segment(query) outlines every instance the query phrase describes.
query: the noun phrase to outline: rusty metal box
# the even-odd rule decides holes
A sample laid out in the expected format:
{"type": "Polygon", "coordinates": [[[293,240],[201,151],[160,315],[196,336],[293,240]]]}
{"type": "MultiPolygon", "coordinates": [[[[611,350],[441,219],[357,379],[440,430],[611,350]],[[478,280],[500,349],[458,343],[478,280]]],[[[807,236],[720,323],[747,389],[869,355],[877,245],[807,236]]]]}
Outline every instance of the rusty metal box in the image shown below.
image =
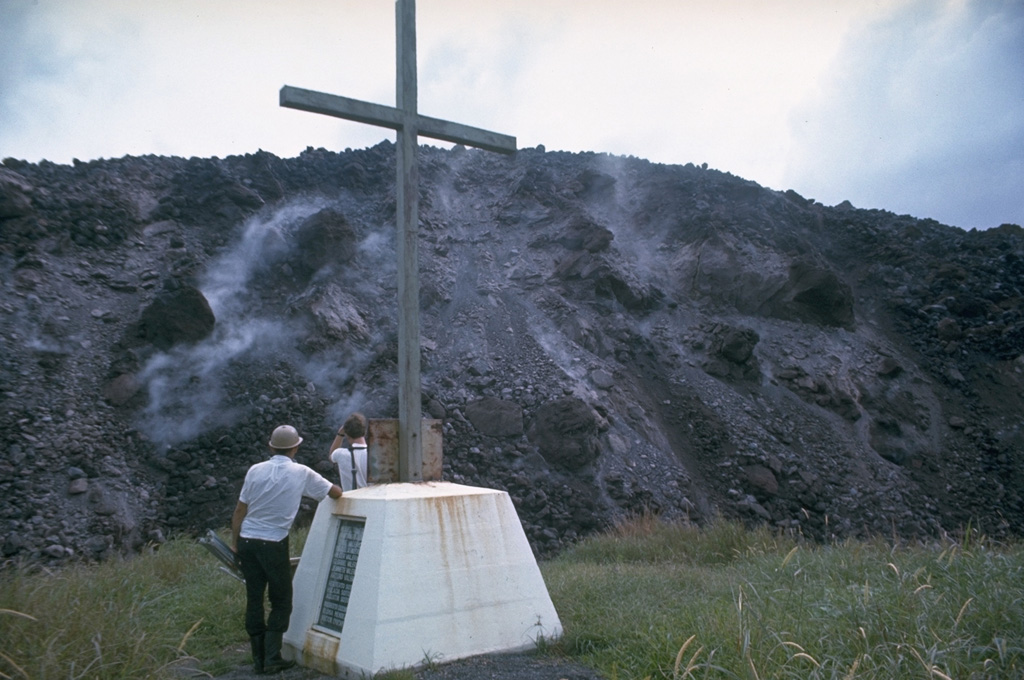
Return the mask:
{"type": "MultiPolygon", "coordinates": [[[[398,438],[398,419],[369,419],[367,436],[368,478],[369,484],[391,483],[399,481],[398,438]]],[[[422,477],[413,481],[440,481],[442,472],[442,421],[435,419],[423,419],[421,428],[422,464],[422,477]]]]}

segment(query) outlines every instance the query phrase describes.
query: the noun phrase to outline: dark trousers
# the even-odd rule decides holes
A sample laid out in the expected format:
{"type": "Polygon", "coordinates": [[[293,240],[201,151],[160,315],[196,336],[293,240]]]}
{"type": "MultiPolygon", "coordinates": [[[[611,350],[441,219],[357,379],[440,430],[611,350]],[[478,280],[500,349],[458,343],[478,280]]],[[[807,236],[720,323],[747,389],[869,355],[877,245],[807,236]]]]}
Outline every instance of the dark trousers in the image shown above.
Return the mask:
{"type": "Polygon", "coordinates": [[[292,608],[292,585],[288,538],[275,542],[239,537],[238,554],[242,573],[245,579],[247,600],[245,622],[246,631],[251,636],[261,635],[268,631],[284,633],[287,629],[292,608]],[[265,592],[269,600],[270,610],[269,615],[264,621],[264,596],[265,592]]]}

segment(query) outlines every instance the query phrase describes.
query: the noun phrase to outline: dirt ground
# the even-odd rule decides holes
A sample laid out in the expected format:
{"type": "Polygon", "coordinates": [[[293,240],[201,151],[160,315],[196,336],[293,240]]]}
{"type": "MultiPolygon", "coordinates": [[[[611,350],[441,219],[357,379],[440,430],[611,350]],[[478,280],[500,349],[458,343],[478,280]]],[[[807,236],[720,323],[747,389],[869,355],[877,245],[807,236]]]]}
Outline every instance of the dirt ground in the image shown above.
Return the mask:
{"type": "MultiPolygon", "coordinates": [[[[603,680],[601,675],[594,670],[566,658],[545,656],[529,653],[483,655],[446,663],[439,663],[415,672],[415,680],[603,680]]],[[[273,676],[281,680],[333,680],[334,676],[324,675],[314,670],[297,667],[273,676]]],[[[215,677],[219,680],[253,680],[269,676],[256,676],[250,665],[241,665],[226,673],[215,677]]],[[[212,677],[186,664],[179,667],[177,676],[184,678],[212,677]]]]}

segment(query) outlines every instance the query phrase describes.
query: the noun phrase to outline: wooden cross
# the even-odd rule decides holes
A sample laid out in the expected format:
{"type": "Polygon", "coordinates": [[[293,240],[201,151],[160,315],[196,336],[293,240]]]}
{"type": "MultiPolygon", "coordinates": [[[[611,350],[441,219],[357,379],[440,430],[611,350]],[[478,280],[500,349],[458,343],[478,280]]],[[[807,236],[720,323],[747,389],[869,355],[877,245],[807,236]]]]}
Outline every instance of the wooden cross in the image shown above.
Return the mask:
{"type": "Polygon", "coordinates": [[[516,141],[514,137],[421,115],[417,112],[417,77],[415,23],[415,0],[396,0],[396,33],[397,69],[396,108],[389,107],[338,96],[287,86],[280,90],[280,105],[397,130],[396,212],[398,271],[399,478],[403,482],[422,481],[422,459],[421,424],[418,247],[418,186],[419,174],[417,157],[418,135],[507,154],[516,153],[516,141]]]}

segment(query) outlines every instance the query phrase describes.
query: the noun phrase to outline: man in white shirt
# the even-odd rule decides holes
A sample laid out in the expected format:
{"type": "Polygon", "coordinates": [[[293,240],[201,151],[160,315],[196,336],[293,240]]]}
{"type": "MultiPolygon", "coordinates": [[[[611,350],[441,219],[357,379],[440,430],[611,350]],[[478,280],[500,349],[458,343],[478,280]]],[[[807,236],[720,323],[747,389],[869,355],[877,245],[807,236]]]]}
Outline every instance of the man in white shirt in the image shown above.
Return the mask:
{"type": "Polygon", "coordinates": [[[345,422],[333,441],[330,448],[330,458],[338,467],[341,484],[344,491],[350,491],[367,485],[367,447],[365,436],[367,429],[367,421],[364,415],[358,412],[352,414],[345,422]],[[346,437],[349,441],[348,447],[341,447],[342,442],[346,437]]]}
{"type": "Polygon", "coordinates": [[[246,583],[247,603],[245,625],[250,638],[255,672],[259,674],[278,672],[294,666],[295,662],[284,660],[281,655],[282,636],[288,627],[292,606],[292,585],[288,535],[304,495],[319,501],[327,497],[338,498],[343,494],[341,489],[311,469],[293,461],[302,439],[293,426],[283,425],[273,431],[269,444],[274,455],[267,461],[255,464],[248,470],[232,519],[233,547],[239,558],[240,567],[246,583]],[[269,616],[264,620],[264,595],[266,591],[270,605],[269,616]]]}

